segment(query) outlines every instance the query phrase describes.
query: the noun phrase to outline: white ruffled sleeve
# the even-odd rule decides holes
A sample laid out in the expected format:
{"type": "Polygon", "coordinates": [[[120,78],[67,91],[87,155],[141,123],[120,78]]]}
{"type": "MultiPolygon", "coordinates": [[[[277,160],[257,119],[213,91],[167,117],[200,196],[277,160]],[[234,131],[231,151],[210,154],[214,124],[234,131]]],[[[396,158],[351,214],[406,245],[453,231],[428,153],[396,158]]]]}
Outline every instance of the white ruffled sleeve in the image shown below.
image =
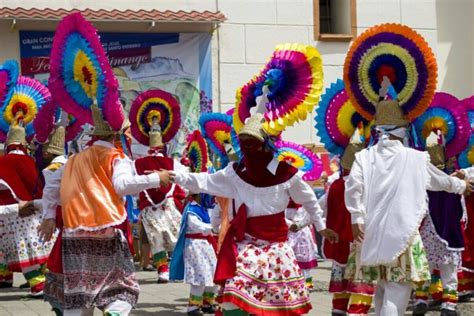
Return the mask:
{"type": "Polygon", "coordinates": [[[313,190],[302,178],[302,173],[298,172],[294,177],[298,177],[289,181],[294,181],[289,189],[289,194],[292,200],[296,203],[302,205],[306,211],[310,216],[310,220],[315,226],[317,231],[320,231],[326,229],[326,225],[324,220],[322,216],[323,212],[319,205],[315,194],[313,190]]]}
{"type": "Polygon", "coordinates": [[[230,163],[227,167],[215,173],[211,174],[205,172],[201,173],[189,173],[180,171],[176,171],[175,176],[175,183],[179,184],[192,193],[206,193],[211,195],[229,198],[234,198],[234,186],[228,175],[234,170],[229,169],[234,167],[230,163]]]}
{"type": "Polygon", "coordinates": [[[364,224],[365,220],[365,209],[363,201],[364,191],[364,180],[363,175],[362,166],[359,159],[360,155],[356,155],[356,158],[352,166],[350,174],[345,183],[345,196],[344,196],[346,207],[351,214],[351,220],[352,224],[364,224]]]}
{"type": "Polygon", "coordinates": [[[60,202],[60,191],[61,181],[65,165],[63,165],[59,168],[53,172],[49,170],[44,170],[43,174],[45,178],[45,185],[43,190],[42,201],[42,219],[56,219],[56,209],[60,202]]]}
{"type": "Polygon", "coordinates": [[[113,167],[112,182],[116,193],[122,196],[129,195],[135,195],[147,189],[154,188],[158,188],[160,185],[160,179],[158,174],[154,172],[147,175],[137,175],[134,170],[133,163],[129,158],[125,157],[126,158],[116,159],[114,162],[113,167]]]}
{"type": "Polygon", "coordinates": [[[460,194],[464,193],[465,189],[466,189],[466,185],[465,181],[455,177],[450,176],[445,173],[432,164],[428,160],[427,164],[427,168],[429,179],[427,189],[431,191],[445,191],[451,193],[455,193],[460,194]]]}
{"type": "Polygon", "coordinates": [[[198,234],[211,235],[212,231],[210,230],[212,229],[211,224],[208,224],[201,221],[197,216],[192,214],[188,214],[187,222],[186,233],[193,234],[198,234]]]}

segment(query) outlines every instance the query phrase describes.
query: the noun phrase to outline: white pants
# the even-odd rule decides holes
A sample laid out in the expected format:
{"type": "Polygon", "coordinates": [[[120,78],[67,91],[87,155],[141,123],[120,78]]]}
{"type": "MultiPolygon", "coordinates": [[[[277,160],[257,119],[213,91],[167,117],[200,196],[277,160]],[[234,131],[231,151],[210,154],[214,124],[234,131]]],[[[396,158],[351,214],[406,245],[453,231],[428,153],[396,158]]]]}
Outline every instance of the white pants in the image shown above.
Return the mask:
{"type": "Polygon", "coordinates": [[[412,289],[412,285],[409,283],[401,283],[382,281],[382,280],[377,283],[374,300],[375,310],[375,314],[378,316],[403,316],[406,310],[408,304],[412,289]]]}
{"type": "MultiPolygon", "coordinates": [[[[122,316],[128,316],[132,308],[132,306],[127,302],[119,300],[118,300],[114,302],[113,302],[106,306],[104,313],[108,312],[111,313],[117,313],[122,316]]],[[[65,310],[63,314],[65,315],[63,316],[93,316],[94,312],[94,307],[87,309],[81,309],[65,310]]]]}
{"type": "MultiPolygon", "coordinates": [[[[443,290],[453,291],[457,291],[458,285],[457,270],[457,266],[454,264],[443,264],[439,266],[440,273],[440,277],[443,285],[443,290]]],[[[456,303],[442,302],[441,309],[445,309],[456,310],[456,303]]]]}

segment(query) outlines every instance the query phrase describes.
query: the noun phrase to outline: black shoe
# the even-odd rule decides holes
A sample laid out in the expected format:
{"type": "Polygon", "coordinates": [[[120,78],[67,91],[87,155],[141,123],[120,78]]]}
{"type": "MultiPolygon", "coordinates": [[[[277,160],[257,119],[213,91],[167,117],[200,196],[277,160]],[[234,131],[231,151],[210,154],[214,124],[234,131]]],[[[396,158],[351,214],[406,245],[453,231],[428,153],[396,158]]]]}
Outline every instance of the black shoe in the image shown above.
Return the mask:
{"type": "Polygon", "coordinates": [[[468,293],[469,294],[462,294],[458,296],[458,302],[461,303],[466,303],[470,301],[472,297],[472,294],[468,293]]]}
{"type": "Polygon", "coordinates": [[[215,306],[211,305],[210,306],[206,306],[201,308],[201,311],[205,314],[215,314],[216,310],[215,306]]]}
{"type": "Polygon", "coordinates": [[[26,282],[22,284],[18,287],[21,289],[26,289],[30,288],[29,284],[26,282]]]}
{"type": "Polygon", "coordinates": [[[8,282],[0,282],[0,288],[12,288],[13,286],[13,284],[8,282]]]}
{"type": "Polygon", "coordinates": [[[428,311],[428,305],[424,303],[419,303],[415,305],[414,305],[412,313],[413,316],[421,316],[425,315],[428,311]]]}
{"type": "Polygon", "coordinates": [[[196,309],[192,311],[188,311],[187,314],[187,315],[196,316],[201,316],[205,315],[200,311],[202,310],[196,309]]]}
{"type": "Polygon", "coordinates": [[[445,309],[441,309],[441,311],[440,316],[457,316],[458,314],[456,310],[445,309]]]}

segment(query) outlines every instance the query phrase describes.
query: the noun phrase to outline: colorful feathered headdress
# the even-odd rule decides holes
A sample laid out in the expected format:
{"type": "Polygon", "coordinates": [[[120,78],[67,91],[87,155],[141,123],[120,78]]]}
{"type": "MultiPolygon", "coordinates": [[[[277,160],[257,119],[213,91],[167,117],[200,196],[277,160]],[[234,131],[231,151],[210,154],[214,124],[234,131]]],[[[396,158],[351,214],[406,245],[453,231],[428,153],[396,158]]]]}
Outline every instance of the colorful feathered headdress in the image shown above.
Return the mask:
{"type": "Polygon", "coordinates": [[[18,63],[14,60],[6,60],[0,67],[0,109],[2,109],[8,105],[13,94],[13,88],[16,84],[18,79],[19,74],[19,70],[18,63]]]}
{"type": "Polygon", "coordinates": [[[131,106],[129,117],[131,124],[131,131],[134,138],[143,145],[149,146],[149,133],[155,123],[160,127],[163,142],[167,143],[174,137],[180,128],[181,122],[180,106],[176,98],[169,93],[158,89],[153,89],[141,93],[134,101],[131,106]]]}
{"type": "Polygon", "coordinates": [[[58,106],[54,102],[50,102],[41,108],[33,122],[33,126],[35,131],[35,140],[40,143],[43,144],[48,141],[48,138],[58,124],[65,126],[66,132],[65,142],[73,141],[81,132],[83,130],[81,121],[66,113],[58,106]]]}
{"type": "Polygon", "coordinates": [[[303,179],[307,181],[313,181],[318,179],[321,175],[323,170],[323,166],[322,162],[317,155],[308,149],[301,145],[295,143],[283,141],[277,141],[275,145],[277,149],[276,156],[279,161],[284,161],[297,168],[304,173],[303,179]]]}
{"type": "Polygon", "coordinates": [[[237,135],[232,124],[232,116],[224,113],[206,113],[201,115],[199,122],[202,133],[208,144],[211,151],[218,157],[221,169],[229,163],[229,154],[235,154],[238,159],[240,152],[240,146],[237,135]],[[229,153],[229,150],[235,152],[233,153],[229,153]]]}
{"type": "Polygon", "coordinates": [[[339,79],[334,83],[331,83],[330,87],[326,89],[326,91],[322,96],[317,109],[315,118],[317,134],[327,150],[333,154],[342,155],[346,147],[349,143],[356,129],[360,129],[359,132],[364,137],[366,141],[370,139],[370,129],[371,125],[355,108],[349,98],[345,89],[344,82],[339,79]]]}
{"type": "Polygon", "coordinates": [[[191,167],[190,165],[192,171],[197,173],[202,172],[207,172],[208,170],[209,158],[207,144],[199,130],[195,130],[192,134],[188,135],[187,142],[187,146],[185,152],[187,157],[190,161],[191,167]]]}
{"type": "Polygon", "coordinates": [[[426,140],[432,131],[436,133],[440,132],[444,139],[446,147],[446,158],[454,157],[466,148],[469,138],[471,132],[471,128],[469,122],[464,103],[448,93],[437,92],[434,97],[428,109],[414,121],[414,125],[417,136],[423,144],[423,148],[426,144],[426,140]]]}
{"type": "Polygon", "coordinates": [[[48,88],[38,81],[28,77],[20,76],[15,84],[12,88],[10,99],[0,111],[0,129],[2,132],[4,137],[8,132],[10,125],[16,125],[20,124],[25,128],[27,141],[31,141],[34,136],[35,132],[33,125],[33,121],[41,108],[51,102],[51,96],[48,88]]]}
{"type": "Polygon", "coordinates": [[[315,47],[307,45],[295,44],[285,44],[277,46],[270,60],[256,76],[237,91],[236,98],[236,105],[233,117],[234,128],[238,133],[245,124],[246,119],[250,117],[250,109],[257,105],[256,97],[264,97],[264,110],[265,120],[263,124],[264,131],[271,136],[278,136],[287,126],[291,126],[296,122],[304,120],[318,102],[323,88],[323,73],[321,56],[315,47]]]}
{"type": "Polygon", "coordinates": [[[370,28],[357,37],[351,46],[345,60],[344,69],[344,81],[346,85],[346,90],[353,105],[364,118],[369,121],[374,118],[376,106],[379,100],[379,91],[384,76],[389,79],[398,97],[399,104],[406,118],[411,121],[422,114],[429,107],[435,91],[437,79],[437,66],[435,57],[428,44],[423,37],[408,26],[397,24],[382,24],[370,28]]]}
{"type": "Polygon", "coordinates": [[[470,167],[474,165],[474,96],[470,96],[472,97],[467,98],[462,101],[466,110],[470,126],[470,134],[467,146],[458,156],[458,163],[460,168],[465,168],[470,167]]]}
{"type": "Polygon", "coordinates": [[[92,106],[97,105],[103,118],[113,131],[120,131],[126,119],[119,97],[118,83],[114,75],[96,30],[80,13],[72,13],[61,20],[56,30],[53,41],[50,62],[50,73],[49,86],[53,94],[53,99],[67,112],[87,123],[93,124],[92,106]]]}

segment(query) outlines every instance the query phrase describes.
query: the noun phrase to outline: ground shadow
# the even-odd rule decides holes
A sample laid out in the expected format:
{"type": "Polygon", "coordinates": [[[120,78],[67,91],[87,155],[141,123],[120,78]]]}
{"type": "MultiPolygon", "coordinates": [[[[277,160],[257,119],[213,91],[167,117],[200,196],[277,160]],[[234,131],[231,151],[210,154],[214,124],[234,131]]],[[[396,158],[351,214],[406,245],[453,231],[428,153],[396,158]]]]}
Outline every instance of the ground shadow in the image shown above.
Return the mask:
{"type": "Polygon", "coordinates": [[[178,304],[156,303],[138,303],[135,308],[131,313],[131,315],[151,315],[164,316],[171,315],[169,316],[176,315],[183,315],[186,314],[177,308],[182,307],[187,304],[178,304]],[[163,309],[160,311],[148,311],[143,309],[158,308],[163,309]]]}

